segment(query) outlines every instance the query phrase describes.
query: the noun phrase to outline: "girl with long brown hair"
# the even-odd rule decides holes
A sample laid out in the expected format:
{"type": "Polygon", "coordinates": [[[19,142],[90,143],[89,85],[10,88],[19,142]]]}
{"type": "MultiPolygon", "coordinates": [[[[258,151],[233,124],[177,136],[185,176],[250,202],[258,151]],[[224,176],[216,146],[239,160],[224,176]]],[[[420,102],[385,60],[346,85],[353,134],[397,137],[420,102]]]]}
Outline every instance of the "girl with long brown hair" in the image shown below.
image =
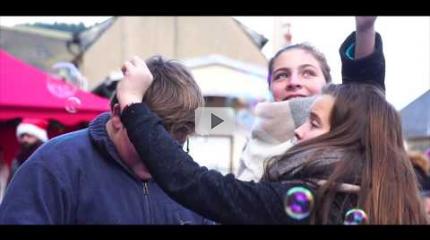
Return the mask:
{"type": "Polygon", "coordinates": [[[297,144],[290,149],[281,159],[274,159],[269,164],[264,179],[271,181],[281,181],[297,179],[318,184],[316,207],[311,220],[316,223],[329,223],[334,221],[333,206],[344,206],[359,208],[367,212],[369,224],[412,224],[423,223],[425,219],[419,199],[419,192],[415,175],[404,148],[400,119],[395,109],[386,101],[382,92],[373,86],[362,84],[346,84],[344,85],[328,85],[323,91],[322,97],[334,99],[327,125],[331,127],[329,131],[313,138],[307,137],[313,131],[317,131],[325,126],[311,115],[307,122],[296,130],[297,144]],[[299,159],[299,163],[292,166],[292,159],[299,159]]]}

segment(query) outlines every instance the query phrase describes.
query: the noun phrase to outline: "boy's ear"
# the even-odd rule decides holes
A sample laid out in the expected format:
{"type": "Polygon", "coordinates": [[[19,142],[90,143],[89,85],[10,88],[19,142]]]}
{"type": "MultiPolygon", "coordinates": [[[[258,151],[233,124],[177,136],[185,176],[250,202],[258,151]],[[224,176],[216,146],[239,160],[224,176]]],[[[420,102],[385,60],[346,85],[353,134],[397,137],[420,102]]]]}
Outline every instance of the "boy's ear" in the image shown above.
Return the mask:
{"type": "Polygon", "coordinates": [[[115,116],[120,116],[120,107],[119,103],[115,103],[112,110],[112,116],[117,115],[115,116]]]}
{"type": "Polygon", "coordinates": [[[176,139],[182,146],[186,141],[188,136],[191,134],[188,128],[184,127],[181,127],[181,128],[174,130],[172,134],[175,140],[176,139]]]}
{"type": "Polygon", "coordinates": [[[113,105],[111,120],[114,128],[117,130],[122,128],[123,126],[120,117],[120,111],[121,111],[119,103],[117,103],[113,105]]]}

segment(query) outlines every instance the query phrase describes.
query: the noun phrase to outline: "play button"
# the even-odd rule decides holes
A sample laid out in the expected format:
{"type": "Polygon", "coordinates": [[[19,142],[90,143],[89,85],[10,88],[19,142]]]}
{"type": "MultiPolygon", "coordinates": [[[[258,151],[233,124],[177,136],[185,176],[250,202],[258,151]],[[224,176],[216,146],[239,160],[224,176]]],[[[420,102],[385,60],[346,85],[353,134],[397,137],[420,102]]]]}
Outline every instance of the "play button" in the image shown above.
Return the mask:
{"type": "Polygon", "coordinates": [[[215,128],[217,126],[223,122],[224,122],[224,120],[211,113],[211,129],[215,128]]]}
{"type": "Polygon", "coordinates": [[[201,135],[231,135],[234,130],[235,124],[235,112],[233,108],[227,107],[199,107],[195,111],[196,134],[201,135]]]}

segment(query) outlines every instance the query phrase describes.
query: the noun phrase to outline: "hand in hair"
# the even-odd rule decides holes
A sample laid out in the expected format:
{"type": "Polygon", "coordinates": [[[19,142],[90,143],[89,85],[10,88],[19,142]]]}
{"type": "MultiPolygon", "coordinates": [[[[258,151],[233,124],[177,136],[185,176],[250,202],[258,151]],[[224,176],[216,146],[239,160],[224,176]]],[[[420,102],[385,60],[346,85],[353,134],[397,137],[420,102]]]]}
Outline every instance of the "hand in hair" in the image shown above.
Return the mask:
{"type": "Polygon", "coordinates": [[[358,15],[355,19],[356,25],[356,40],[355,55],[355,59],[359,59],[367,56],[373,53],[375,46],[375,35],[374,24],[376,20],[376,17],[374,16],[358,17],[358,15]]]}
{"type": "Polygon", "coordinates": [[[117,92],[116,92],[121,111],[128,105],[135,103],[140,103],[145,93],[153,81],[153,77],[145,62],[139,57],[135,56],[130,60],[125,62],[122,68],[122,71],[125,77],[117,84],[117,92]]]}

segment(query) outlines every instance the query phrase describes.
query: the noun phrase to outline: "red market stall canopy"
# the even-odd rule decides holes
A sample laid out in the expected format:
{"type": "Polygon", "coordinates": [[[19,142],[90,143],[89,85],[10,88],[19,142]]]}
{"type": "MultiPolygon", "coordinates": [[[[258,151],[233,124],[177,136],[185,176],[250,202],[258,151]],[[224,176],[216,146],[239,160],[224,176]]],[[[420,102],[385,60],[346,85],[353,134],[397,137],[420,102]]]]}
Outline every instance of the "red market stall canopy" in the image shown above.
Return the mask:
{"type": "Polygon", "coordinates": [[[48,120],[55,120],[66,126],[72,126],[84,122],[89,122],[96,116],[102,112],[109,110],[109,100],[81,90],[74,86],[50,75],[13,57],[4,50],[0,49],[0,121],[6,121],[18,118],[30,117],[31,118],[42,118],[48,120]]]}

